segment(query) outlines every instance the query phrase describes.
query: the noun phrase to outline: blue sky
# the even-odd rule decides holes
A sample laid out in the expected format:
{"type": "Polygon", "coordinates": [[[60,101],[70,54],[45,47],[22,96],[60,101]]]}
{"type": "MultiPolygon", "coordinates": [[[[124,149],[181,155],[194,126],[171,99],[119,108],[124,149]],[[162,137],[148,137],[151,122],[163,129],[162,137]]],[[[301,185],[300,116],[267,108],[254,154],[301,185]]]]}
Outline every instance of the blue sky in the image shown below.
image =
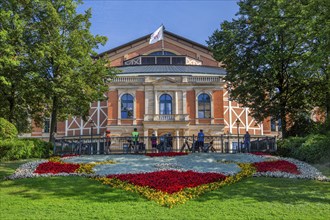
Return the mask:
{"type": "Polygon", "coordinates": [[[80,13],[89,8],[92,8],[91,31],[94,35],[98,34],[108,37],[108,43],[104,46],[100,46],[97,52],[103,52],[110,49],[151,33],[157,29],[162,24],[165,26],[166,30],[201,44],[206,45],[206,41],[213,32],[220,27],[220,23],[224,21],[233,19],[238,10],[237,0],[192,0],[188,1],[180,0],[173,1],[163,0],[146,0],[142,1],[136,0],[84,0],[84,4],[79,6],[77,11],[80,13]]]}

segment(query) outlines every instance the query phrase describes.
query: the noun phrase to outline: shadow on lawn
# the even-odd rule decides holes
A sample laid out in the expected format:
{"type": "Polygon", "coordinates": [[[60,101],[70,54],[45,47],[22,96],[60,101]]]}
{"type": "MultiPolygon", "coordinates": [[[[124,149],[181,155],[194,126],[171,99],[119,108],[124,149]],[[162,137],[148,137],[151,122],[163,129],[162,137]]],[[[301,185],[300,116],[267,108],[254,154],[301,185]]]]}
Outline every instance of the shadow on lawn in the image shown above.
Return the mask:
{"type": "MultiPolygon", "coordinates": [[[[273,178],[248,178],[238,183],[228,186],[223,187],[218,190],[207,193],[196,199],[197,202],[216,201],[236,200],[244,202],[244,201],[277,202],[289,204],[307,203],[319,203],[330,204],[330,183],[307,180],[295,179],[273,178]]],[[[10,194],[28,198],[33,200],[37,199],[41,199],[45,197],[50,198],[68,198],[82,201],[113,202],[133,202],[146,201],[145,198],[135,193],[128,192],[103,185],[99,182],[95,180],[82,177],[44,177],[40,178],[22,179],[12,181],[0,181],[1,188],[16,188],[16,190],[10,190],[10,194]]]]}
{"type": "Polygon", "coordinates": [[[49,197],[68,198],[82,201],[85,200],[85,201],[110,202],[145,201],[144,198],[135,193],[125,193],[121,190],[109,187],[101,184],[101,182],[91,179],[83,177],[45,177],[24,179],[20,179],[13,181],[0,181],[1,188],[17,188],[22,190],[10,190],[9,194],[31,199],[41,199],[45,197],[49,197]]]}
{"type": "Polygon", "coordinates": [[[261,202],[277,202],[291,204],[296,204],[304,202],[330,204],[330,183],[310,180],[295,179],[275,178],[257,177],[259,178],[250,178],[243,180],[240,182],[232,185],[226,186],[216,191],[213,191],[206,194],[197,199],[198,201],[217,200],[222,200],[224,201],[233,199],[242,200],[250,199],[248,201],[255,200],[261,202]]]}

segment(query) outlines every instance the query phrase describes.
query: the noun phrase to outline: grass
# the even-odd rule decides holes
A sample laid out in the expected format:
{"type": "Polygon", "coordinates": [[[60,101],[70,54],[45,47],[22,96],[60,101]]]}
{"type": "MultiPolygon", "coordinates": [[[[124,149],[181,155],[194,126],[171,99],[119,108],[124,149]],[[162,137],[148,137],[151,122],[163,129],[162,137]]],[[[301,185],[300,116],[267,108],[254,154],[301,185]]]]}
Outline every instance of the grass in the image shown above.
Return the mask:
{"type": "MultiPolygon", "coordinates": [[[[329,219],[325,216],[330,216],[330,183],[306,180],[275,178],[249,178],[240,182],[206,194],[185,204],[176,206],[171,209],[163,207],[136,194],[102,185],[97,181],[81,177],[50,177],[47,178],[21,179],[13,181],[0,181],[0,219],[4,220],[11,219],[137,219],[329,219]]],[[[0,164],[0,175],[6,175],[12,173],[17,166],[23,162],[8,162],[0,164]]]]}

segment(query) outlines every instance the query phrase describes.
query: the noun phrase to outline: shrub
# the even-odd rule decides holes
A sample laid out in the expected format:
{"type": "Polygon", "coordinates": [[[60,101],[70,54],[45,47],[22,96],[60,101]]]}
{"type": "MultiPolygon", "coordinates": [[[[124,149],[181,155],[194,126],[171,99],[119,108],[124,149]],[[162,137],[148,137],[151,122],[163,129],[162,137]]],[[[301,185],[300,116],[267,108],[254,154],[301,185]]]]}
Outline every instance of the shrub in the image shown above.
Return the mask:
{"type": "Polygon", "coordinates": [[[297,159],[311,163],[315,163],[330,160],[330,133],[329,131],[326,135],[318,134],[314,134],[303,138],[299,137],[291,137],[287,139],[278,142],[278,154],[282,156],[288,157],[292,157],[297,159]]]}
{"type": "Polygon", "coordinates": [[[18,133],[18,132],[15,126],[11,123],[5,119],[4,118],[0,118],[0,140],[8,139],[12,139],[17,137],[18,133]]]}
{"type": "Polygon", "coordinates": [[[28,139],[30,140],[24,139],[7,139],[9,140],[4,140],[0,141],[0,160],[14,160],[30,158],[43,158],[48,157],[50,152],[52,148],[52,144],[41,140],[35,139],[28,139]]]}
{"type": "Polygon", "coordinates": [[[316,163],[330,158],[330,132],[329,135],[310,135],[304,144],[294,153],[294,157],[300,160],[301,160],[312,163],[316,163]]]}
{"type": "Polygon", "coordinates": [[[295,151],[300,148],[307,138],[303,137],[290,137],[288,138],[283,140],[279,140],[277,143],[277,153],[282,156],[287,157],[293,157],[295,151]]]}

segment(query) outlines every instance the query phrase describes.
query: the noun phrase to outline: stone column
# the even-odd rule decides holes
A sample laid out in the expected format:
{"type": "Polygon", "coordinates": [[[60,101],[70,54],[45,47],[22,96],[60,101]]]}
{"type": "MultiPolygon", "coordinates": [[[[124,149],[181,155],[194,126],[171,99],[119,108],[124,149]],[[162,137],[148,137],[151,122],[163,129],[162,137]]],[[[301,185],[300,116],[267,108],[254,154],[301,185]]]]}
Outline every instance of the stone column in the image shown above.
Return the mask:
{"type": "Polygon", "coordinates": [[[145,147],[148,152],[149,149],[149,139],[147,138],[148,136],[148,129],[144,129],[144,138],[145,136],[144,141],[145,147]]]}
{"type": "Polygon", "coordinates": [[[179,134],[179,130],[176,130],[176,150],[178,151],[180,148],[180,143],[179,134]]]}

